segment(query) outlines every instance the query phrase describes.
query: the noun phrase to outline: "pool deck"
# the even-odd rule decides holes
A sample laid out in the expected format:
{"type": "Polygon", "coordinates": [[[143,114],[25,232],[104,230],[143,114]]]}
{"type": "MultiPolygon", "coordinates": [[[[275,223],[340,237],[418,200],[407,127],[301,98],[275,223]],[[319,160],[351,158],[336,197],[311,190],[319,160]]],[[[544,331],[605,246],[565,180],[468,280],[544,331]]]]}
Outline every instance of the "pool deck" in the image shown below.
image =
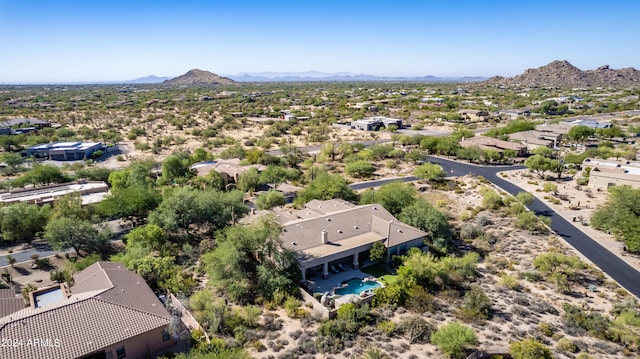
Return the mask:
{"type": "Polygon", "coordinates": [[[359,270],[353,269],[348,269],[348,270],[335,274],[331,273],[327,279],[323,279],[316,276],[307,278],[315,283],[314,292],[327,293],[331,293],[333,288],[341,286],[343,281],[344,282],[354,278],[363,279],[371,276],[359,270]]]}

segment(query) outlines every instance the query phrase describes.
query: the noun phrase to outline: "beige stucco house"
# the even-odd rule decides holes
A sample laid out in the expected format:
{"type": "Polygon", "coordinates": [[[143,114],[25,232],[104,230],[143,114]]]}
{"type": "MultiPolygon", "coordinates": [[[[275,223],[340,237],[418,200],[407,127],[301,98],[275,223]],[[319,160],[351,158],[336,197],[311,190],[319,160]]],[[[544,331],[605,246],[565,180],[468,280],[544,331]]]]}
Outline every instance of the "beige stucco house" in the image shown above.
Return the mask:
{"type": "Polygon", "coordinates": [[[588,159],[588,158],[583,161],[582,167],[591,167],[588,186],[594,188],[601,190],[617,185],[628,185],[634,188],[640,188],[640,162],[625,160],[620,161],[588,159]]]}
{"type": "Polygon", "coordinates": [[[10,313],[4,312],[5,316],[0,318],[0,338],[12,338],[14,345],[0,347],[0,357],[16,359],[51,358],[63,359],[68,358],[99,358],[112,359],[154,357],[166,349],[176,344],[176,340],[169,332],[169,326],[173,319],[160,301],[151,290],[140,275],[126,269],[123,263],[107,262],[97,262],[74,276],[75,285],[68,292],[63,286],[46,288],[32,292],[30,306],[10,313]]]}
{"type": "Polygon", "coordinates": [[[314,200],[306,204],[304,208],[293,212],[277,212],[276,216],[283,227],[281,238],[285,247],[298,252],[298,257],[304,280],[309,276],[316,275],[326,278],[335,267],[345,265],[357,269],[363,261],[368,260],[369,251],[375,242],[382,242],[387,249],[388,257],[405,253],[410,247],[423,247],[426,233],[398,220],[379,204],[355,205],[345,201],[335,199],[323,201],[314,200]]]}

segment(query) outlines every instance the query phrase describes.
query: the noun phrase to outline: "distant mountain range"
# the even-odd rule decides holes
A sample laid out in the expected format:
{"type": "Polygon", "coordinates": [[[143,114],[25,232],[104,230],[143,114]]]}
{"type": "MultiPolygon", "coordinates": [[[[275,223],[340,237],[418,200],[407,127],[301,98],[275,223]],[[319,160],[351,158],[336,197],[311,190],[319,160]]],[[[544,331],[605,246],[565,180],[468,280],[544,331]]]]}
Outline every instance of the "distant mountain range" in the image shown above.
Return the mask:
{"type": "Polygon", "coordinates": [[[178,85],[201,84],[230,84],[236,82],[354,82],[369,81],[420,82],[477,82],[486,80],[488,77],[439,77],[430,75],[419,77],[381,76],[362,74],[338,73],[328,73],[315,71],[301,72],[274,72],[244,73],[232,75],[221,76],[211,72],[195,69],[175,78],[151,76],[144,77],[129,81],[123,82],[129,84],[156,84],[160,83],[178,85]]]}
{"type": "Polygon", "coordinates": [[[507,86],[544,87],[569,88],[591,88],[596,87],[615,88],[636,87],[640,85],[640,72],[634,68],[612,69],[607,65],[601,66],[594,70],[589,70],[585,71],[581,70],[565,60],[556,60],[544,66],[533,69],[528,69],[521,74],[514,77],[501,77],[499,76],[488,79],[485,83],[490,85],[507,86]]]}
{"type": "Polygon", "coordinates": [[[375,81],[425,82],[476,82],[486,80],[486,77],[438,77],[429,75],[418,77],[386,76],[379,76],[364,74],[336,73],[328,73],[313,71],[307,72],[274,72],[252,73],[245,73],[234,75],[228,75],[228,77],[238,82],[332,82],[375,81]]]}
{"type": "Polygon", "coordinates": [[[124,83],[131,84],[154,84],[161,83],[169,79],[169,77],[159,77],[154,75],[150,75],[150,76],[143,77],[128,81],[124,83]]]}

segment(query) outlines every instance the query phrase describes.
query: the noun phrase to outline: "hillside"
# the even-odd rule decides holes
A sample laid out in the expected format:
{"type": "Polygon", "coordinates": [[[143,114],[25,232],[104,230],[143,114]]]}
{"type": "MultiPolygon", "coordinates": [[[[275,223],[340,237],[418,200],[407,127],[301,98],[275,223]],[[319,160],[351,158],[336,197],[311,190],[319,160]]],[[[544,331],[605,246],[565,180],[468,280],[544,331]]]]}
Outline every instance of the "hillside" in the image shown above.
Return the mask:
{"type": "Polygon", "coordinates": [[[182,75],[165,81],[162,84],[173,85],[226,85],[233,84],[236,82],[228,78],[223,77],[211,72],[197,69],[193,69],[182,75]]]}
{"type": "Polygon", "coordinates": [[[640,72],[634,68],[612,69],[607,65],[602,66],[592,70],[583,71],[573,65],[566,60],[560,61],[557,60],[538,68],[532,69],[528,69],[523,73],[514,77],[505,78],[500,76],[491,78],[485,82],[486,84],[502,86],[554,87],[563,88],[588,87],[600,87],[611,88],[634,87],[640,85],[640,72]]]}

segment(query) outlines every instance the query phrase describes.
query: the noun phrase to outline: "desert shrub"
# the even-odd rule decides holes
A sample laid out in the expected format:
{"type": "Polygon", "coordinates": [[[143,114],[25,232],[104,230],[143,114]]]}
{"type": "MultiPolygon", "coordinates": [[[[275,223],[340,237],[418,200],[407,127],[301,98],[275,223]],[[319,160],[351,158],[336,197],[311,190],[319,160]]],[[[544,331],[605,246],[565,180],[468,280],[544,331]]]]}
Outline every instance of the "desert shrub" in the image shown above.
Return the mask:
{"type": "Polygon", "coordinates": [[[503,206],[503,201],[501,196],[495,191],[489,188],[485,188],[482,200],[482,207],[486,209],[498,209],[503,206]]]}
{"type": "Polygon", "coordinates": [[[284,302],[284,308],[286,312],[289,317],[295,317],[298,309],[300,305],[300,301],[296,298],[292,296],[287,296],[286,300],[284,302]]]}
{"type": "Polygon", "coordinates": [[[403,335],[408,342],[412,344],[419,343],[428,343],[431,335],[434,330],[434,326],[420,316],[415,315],[413,316],[407,317],[401,320],[397,327],[398,331],[403,335]]]}
{"type": "Polygon", "coordinates": [[[452,322],[442,326],[431,335],[431,342],[437,346],[446,355],[451,358],[464,358],[470,346],[477,344],[477,338],[473,329],[457,322],[452,322]]]}
{"type": "Polygon", "coordinates": [[[523,272],[519,272],[518,275],[519,278],[524,279],[530,282],[535,282],[539,281],[541,278],[541,274],[535,271],[525,271],[523,272]]]}
{"type": "Polygon", "coordinates": [[[581,177],[576,180],[576,184],[580,186],[584,186],[588,184],[589,180],[589,177],[581,177]]]}
{"type": "Polygon", "coordinates": [[[548,337],[550,337],[552,334],[553,336],[553,329],[551,325],[549,323],[545,322],[540,322],[537,327],[538,332],[548,337]]]}
{"type": "Polygon", "coordinates": [[[513,290],[519,290],[521,287],[520,282],[516,276],[509,274],[505,274],[499,281],[500,285],[506,288],[513,290]]]}
{"type": "Polygon", "coordinates": [[[376,170],[375,166],[369,161],[363,160],[359,160],[354,162],[347,164],[345,168],[345,173],[350,176],[359,178],[371,176],[376,170]]]}
{"type": "Polygon", "coordinates": [[[550,350],[543,344],[533,339],[524,339],[524,340],[511,343],[509,347],[509,352],[513,359],[552,359],[553,357],[550,350]]]}
{"type": "Polygon", "coordinates": [[[562,338],[557,342],[556,347],[557,349],[564,352],[575,353],[579,351],[578,347],[577,347],[571,339],[566,338],[562,338]]]}
{"type": "Polygon", "coordinates": [[[606,340],[610,338],[609,330],[611,323],[608,319],[601,314],[596,312],[566,303],[564,303],[563,306],[564,313],[562,317],[565,323],[566,331],[578,334],[586,332],[597,338],[606,340]]]}
{"type": "Polygon", "coordinates": [[[555,183],[549,182],[545,182],[543,185],[543,191],[546,192],[557,192],[557,186],[555,183]]]}
{"type": "Polygon", "coordinates": [[[473,286],[470,290],[465,293],[461,306],[458,313],[461,318],[470,321],[483,320],[488,318],[489,316],[491,302],[489,298],[479,286],[473,286]]]}
{"type": "Polygon", "coordinates": [[[474,224],[465,224],[461,226],[460,234],[460,238],[464,240],[470,240],[474,239],[478,237],[484,233],[483,229],[478,225],[474,224]]]}
{"type": "Polygon", "coordinates": [[[51,269],[52,267],[52,265],[49,259],[50,258],[40,258],[36,260],[35,261],[36,266],[37,264],[38,269],[44,270],[46,271],[51,269]]]}
{"type": "Polygon", "coordinates": [[[409,310],[416,313],[433,312],[436,310],[435,305],[434,296],[427,291],[421,286],[415,285],[410,288],[407,293],[407,297],[405,307],[409,310]]]}
{"type": "Polygon", "coordinates": [[[392,321],[388,320],[386,321],[382,321],[377,324],[377,328],[389,336],[392,335],[396,328],[396,323],[392,321]]]}
{"type": "Polygon", "coordinates": [[[546,225],[547,219],[550,225],[550,218],[542,216],[537,216],[532,212],[526,211],[517,215],[515,219],[514,224],[517,228],[530,231],[531,232],[537,231],[543,233],[549,233],[546,225]]]}
{"type": "Polygon", "coordinates": [[[476,224],[477,225],[483,227],[491,224],[492,223],[490,219],[485,215],[478,215],[475,220],[476,224]]]}

